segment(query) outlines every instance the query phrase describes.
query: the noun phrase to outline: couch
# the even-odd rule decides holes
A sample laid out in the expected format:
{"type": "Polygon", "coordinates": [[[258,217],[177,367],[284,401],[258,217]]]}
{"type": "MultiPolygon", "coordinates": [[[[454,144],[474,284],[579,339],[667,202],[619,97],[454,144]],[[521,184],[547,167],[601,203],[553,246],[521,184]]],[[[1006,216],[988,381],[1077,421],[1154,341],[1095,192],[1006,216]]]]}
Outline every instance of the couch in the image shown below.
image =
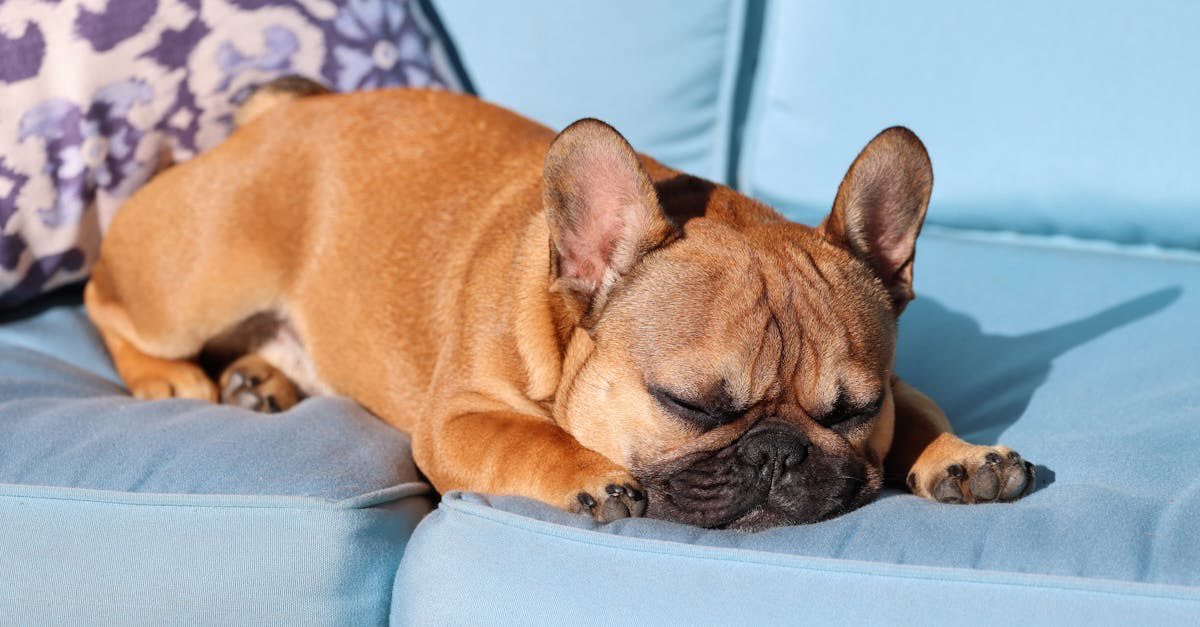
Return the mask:
{"type": "Polygon", "coordinates": [[[817,0],[567,3],[446,0],[433,3],[472,90],[557,128],[586,115],[608,120],[643,152],[771,203],[794,219],[814,224],[828,209],[841,174],[864,143],[886,125],[905,124],[922,136],[934,160],[935,190],[915,267],[917,298],[902,316],[897,372],[940,403],[964,439],[1008,444],[1038,465],[1036,489],[1017,504],[941,505],[892,490],[856,512],[819,524],[744,534],[634,518],[604,525],[521,498],[467,493],[434,494],[412,465],[408,440],[345,399],[316,397],[276,417],[181,400],[145,403],[126,397],[72,289],[50,295],[0,317],[0,623],[531,624],[772,624],[776,623],[1195,624],[1200,618],[1200,143],[1198,5],[1181,1],[900,3],[817,0]]]}

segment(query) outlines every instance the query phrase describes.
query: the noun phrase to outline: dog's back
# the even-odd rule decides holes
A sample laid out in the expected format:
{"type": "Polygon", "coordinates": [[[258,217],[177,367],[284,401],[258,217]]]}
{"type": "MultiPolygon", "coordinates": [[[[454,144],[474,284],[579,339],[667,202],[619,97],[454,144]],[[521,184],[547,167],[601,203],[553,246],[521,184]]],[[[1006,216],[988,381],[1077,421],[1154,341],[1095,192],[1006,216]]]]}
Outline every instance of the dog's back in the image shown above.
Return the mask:
{"type": "Polygon", "coordinates": [[[499,307],[510,295],[496,291],[517,239],[499,235],[528,228],[541,206],[539,171],[553,131],[472,97],[439,91],[398,89],[295,100],[261,110],[217,148],[161,174],[131,198],[116,216],[105,239],[93,283],[105,301],[119,300],[132,319],[112,321],[142,351],[175,359],[194,355],[207,340],[227,331],[228,320],[242,320],[262,311],[278,311],[302,332],[319,373],[338,373],[324,383],[386,416],[412,416],[420,411],[417,391],[426,387],[439,353],[463,324],[463,292],[473,290],[499,307]],[[382,378],[394,384],[362,388],[362,381],[382,378]],[[195,311],[207,312],[200,322],[193,317],[195,311]],[[412,391],[381,395],[383,389],[412,391]]]}

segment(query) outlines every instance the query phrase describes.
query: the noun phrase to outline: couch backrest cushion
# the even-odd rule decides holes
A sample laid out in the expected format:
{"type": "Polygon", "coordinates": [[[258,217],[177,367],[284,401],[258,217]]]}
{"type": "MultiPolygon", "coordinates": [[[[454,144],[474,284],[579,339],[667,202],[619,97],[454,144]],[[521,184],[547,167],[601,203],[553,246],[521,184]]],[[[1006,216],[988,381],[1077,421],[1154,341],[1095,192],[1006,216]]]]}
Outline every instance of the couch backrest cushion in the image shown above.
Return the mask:
{"type": "Polygon", "coordinates": [[[479,95],[558,129],[581,117],[597,117],[617,127],[638,150],[692,173],[719,180],[727,179],[730,115],[741,47],[745,0],[697,0],[681,3],[623,0],[604,2],[556,2],[548,0],[439,0],[435,6],[479,95]]]}
{"type": "Polygon", "coordinates": [[[1197,249],[1200,242],[1200,3],[1164,0],[1121,2],[1107,0],[944,2],[845,2],[838,0],[789,0],[770,3],[739,177],[743,189],[805,220],[816,220],[828,211],[837,185],[857,151],[877,132],[894,123],[909,126],[926,142],[934,163],[935,189],[928,222],[951,226],[1073,236],[1197,249]]]}

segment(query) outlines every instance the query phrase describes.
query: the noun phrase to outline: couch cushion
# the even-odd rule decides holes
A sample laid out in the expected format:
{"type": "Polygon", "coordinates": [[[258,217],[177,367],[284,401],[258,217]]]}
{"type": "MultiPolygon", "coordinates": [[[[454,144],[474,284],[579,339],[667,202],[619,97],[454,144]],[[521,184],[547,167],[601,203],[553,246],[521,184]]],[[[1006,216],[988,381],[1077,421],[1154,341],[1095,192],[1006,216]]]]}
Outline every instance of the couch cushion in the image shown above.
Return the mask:
{"type": "Polygon", "coordinates": [[[311,399],[280,415],[266,416],[224,406],[185,400],[141,402],[126,396],[95,333],[79,305],[65,305],[0,325],[0,515],[5,532],[0,535],[0,570],[6,573],[0,596],[6,619],[22,622],[127,622],[132,615],[148,622],[255,621],[337,624],[380,623],[387,619],[393,574],[409,532],[430,507],[428,486],[418,479],[407,438],[343,398],[311,399]]]}
{"type": "Polygon", "coordinates": [[[842,622],[1032,624],[1151,622],[1190,624],[1200,612],[1200,385],[1200,333],[1200,260],[1041,246],[1013,237],[967,238],[934,234],[922,238],[916,262],[918,298],[902,316],[898,372],[941,403],[963,437],[981,443],[1004,442],[1038,464],[1038,489],[1019,503],[969,506],[938,504],[893,491],[860,510],[827,522],[750,534],[700,529],[654,520],[626,520],[604,526],[522,499],[450,494],[413,535],[396,586],[422,602],[395,606],[394,620],[454,624],[493,604],[514,617],[536,615],[565,621],[589,607],[607,620],[694,623],[842,622]]]}
{"type": "Polygon", "coordinates": [[[858,150],[878,131],[895,123],[911,127],[928,144],[936,177],[931,223],[976,229],[998,229],[1200,249],[1200,150],[1200,81],[1192,80],[1200,48],[1194,25],[1200,22],[1199,4],[1175,0],[1135,3],[1115,1],[1019,2],[840,2],[833,0],[770,2],[739,182],[750,193],[813,221],[828,210],[839,181],[858,150]]]}
{"type": "Polygon", "coordinates": [[[599,3],[548,2],[533,0],[494,2],[487,0],[456,0],[434,2],[479,95],[558,129],[582,117],[599,117],[619,129],[636,148],[669,164],[715,180],[727,179],[730,127],[747,1],[743,0],[696,0],[685,5],[624,0],[599,3]]]}

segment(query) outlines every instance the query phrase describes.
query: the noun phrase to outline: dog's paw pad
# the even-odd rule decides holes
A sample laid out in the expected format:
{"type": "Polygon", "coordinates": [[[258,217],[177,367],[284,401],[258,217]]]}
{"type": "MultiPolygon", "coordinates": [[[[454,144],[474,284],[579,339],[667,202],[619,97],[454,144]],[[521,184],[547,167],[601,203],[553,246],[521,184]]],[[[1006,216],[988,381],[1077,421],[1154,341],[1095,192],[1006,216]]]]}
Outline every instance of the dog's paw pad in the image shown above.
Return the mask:
{"type": "Polygon", "coordinates": [[[908,477],[909,488],[914,493],[944,503],[973,503],[1006,502],[1016,500],[1027,494],[1034,484],[1034,467],[1017,453],[1006,448],[972,447],[948,464],[943,463],[940,470],[927,473],[915,469],[908,477]]]}
{"type": "Polygon", "coordinates": [[[1008,457],[1007,464],[1002,466],[998,465],[994,468],[1000,478],[1002,487],[998,500],[1005,501],[1010,501],[1018,499],[1025,495],[1033,488],[1035,481],[1035,468],[1033,464],[1022,459],[1018,453],[1010,452],[1008,457]]]}
{"type": "Polygon", "coordinates": [[[591,514],[599,523],[606,523],[625,518],[642,517],[647,509],[648,499],[646,494],[643,490],[631,483],[621,484],[610,484],[606,486],[603,493],[598,498],[587,491],[578,493],[576,500],[578,504],[576,511],[591,514]]]}
{"type": "Polygon", "coordinates": [[[287,377],[258,357],[251,355],[239,360],[226,369],[221,378],[220,395],[221,403],[264,413],[277,413],[288,409],[297,403],[299,399],[295,386],[287,377]]]}
{"type": "Polygon", "coordinates": [[[961,465],[953,464],[946,468],[941,479],[938,481],[933,490],[933,497],[940,502],[947,503],[959,503],[963,502],[964,495],[962,489],[962,479],[966,476],[966,472],[961,465]]]}

